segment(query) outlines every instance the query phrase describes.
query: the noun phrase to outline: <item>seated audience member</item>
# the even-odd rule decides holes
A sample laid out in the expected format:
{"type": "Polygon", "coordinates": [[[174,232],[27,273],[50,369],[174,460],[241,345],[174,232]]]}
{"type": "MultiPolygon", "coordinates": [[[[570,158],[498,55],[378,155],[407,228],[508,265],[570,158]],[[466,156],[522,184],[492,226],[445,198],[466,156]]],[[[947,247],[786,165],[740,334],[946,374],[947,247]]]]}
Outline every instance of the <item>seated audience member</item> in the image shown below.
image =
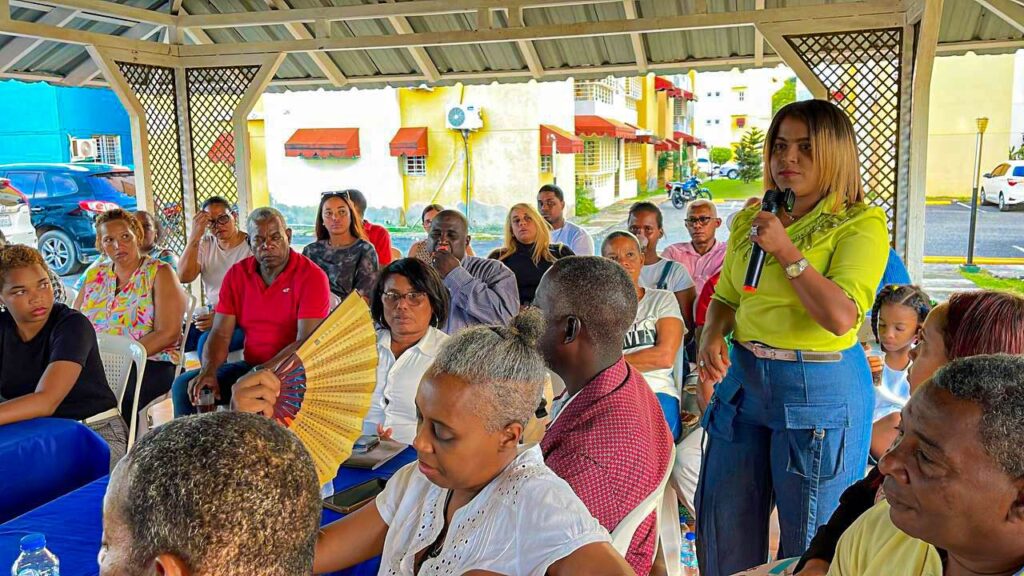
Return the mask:
{"type": "Polygon", "coordinates": [[[372,223],[365,218],[365,214],[367,209],[367,201],[365,196],[359,190],[351,189],[347,191],[354,208],[358,215],[365,233],[365,237],[374,247],[377,254],[379,266],[384,267],[392,261],[392,246],[390,234],[387,229],[382,226],[372,223]]]}
{"type": "MultiPolygon", "coordinates": [[[[1024,298],[1004,292],[988,291],[954,293],[948,301],[933,308],[920,331],[917,344],[911,352],[911,364],[907,376],[911,391],[915,391],[940,368],[955,359],[987,354],[1004,354],[1024,355],[1024,298]]],[[[826,525],[820,527],[797,567],[799,576],[823,576],[828,572],[839,538],[850,525],[874,504],[882,481],[882,475],[876,466],[866,477],[849,488],[841,497],[839,506],[826,525]]]]}
{"type": "MultiPolygon", "coordinates": [[[[172,266],[141,252],[140,240],[144,234],[138,220],[130,213],[122,209],[114,209],[99,215],[95,221],[97,248],[110,260],[91,269],[77,298],[75,307],[87,317],[98,332],[133,338],[144,347],[148,355],[137,405],[139,410],[170,390],[180,356],[179,344],[182,336],[182,320],[185,309],[185,295],[172,266]]],[[[121,413],[130,427],[134,415],[135,375],[130,378],[121,400],[121,413]]]]}
{"type": "Polygon", "coordinates": [[[364,421],[364,434],[374,434],[406,444],[412,444],[416,434],[417,416],[415,401],[417,390],[424,374],[437,357],[440,347],[449,337],[438,328],[445,326],[449,305],[448,292],[436,270],[414,257],[395,261],[381,270],[371,298],[371,315],[380,328],[377,332],[377,347],[378,353],[377,380],[370,409],[364,421]]]}
{"type": "Polygon", "coordinates": [[[909,399],[911,392],[907,377],[910,361],[911,350],[916,341],[920,330],[931,309],[930,298],[920,288],[910,285],[888,285],[877,295],[871,314],[871,327],[876,341],[881,347],[884,357],[880,378],[875,384],[875,403],[871,447],[871,454],[876,460],[888,449],[896,438],[900,419],[899,414],[909,399]]]}
{"type": "Polygon", "coordinates": [[[326,192],[322,194],[315,222],[315,230],[317,241],[304,247],[302,254],[314,262],[327,274],[331,291],[341,302],[354,290],[367,299],[373,287],[378,269],[378,258],[373,246],[366,238],[359,214],[353,207],[353,203],[349,195],[351,191],[339,192],[326,192]]]}
{"type": "Polygon", "coordinates": [[[594,256],[594,241],[587,232],[575,224],[564,220],[564,214],[565,204],[563,191],[557,185],[548,184],[541,187],[537,196],[538,211],[551,227],[551,244],[561,243],[569,247],[575,255],[594,256]]]}
{"type": "Polygon", "coordinates": [[[680,420],[680,392],[676,387],[673,372],[676,357],[682,342],[685,330],[676,300],[671,292],[643,287],[638,283],[644,257],[638,239],[628,232],[617,231],[610,234],[602,244],[602,256],[619,264],[631,278],[638,301],[638,309],[633,323],[625,335],[622,348],[626,362],[643,373],[643,377],[656,395],[660,403],[673,438],[678,438],[682,431],[680,420]]]}
{"type": "Polygon", "coordinates": [[[228,404],[232,384],[252,368],[264,365],[273,368],[280,355],[291,352],[290,345],[307,337],[329,313],[329,293],[327,276],[314,262],[290,249],[292,233],[281,213],[274,208],[264,207],[253,211],[247,219],[248,239],[254,255],[231,267],[224,277],[209,339],[203,352],[201,369],[183,373],[174,382],[172,398],[176,417],[193,413],[203,390],[211,389],[217,404],[228,404]],[[244,361],[226,364],[230,341],[237,327],[244,333],[244,361]]]}
{"type": "MultiPolygon", "coordinates": [[[[599,257],[571,257],[557,261],[541,281],[534,304],[542,310],[546,327],[538,345],[549,368],[563,380],[567,389],[552,405],[553,419],[541,443],[546,464],[570,485],[598,521],[610,532],[659,485],[669,465],[673,442],[658,401],[641,374],[623,359],[622,343],[637,314],[638,303],[635,286],[621,266],[599,257]]],[[[638,574],[650,574],[657,543],[656,517],[653,513],[637,529],[625,559],[638,574]]]]}
{"type": "MultiPolygon", "coordinates": [[[[139,248],[143,254],[168,264],[176,272],[178,265],[178,259],[174,252],[160,245],[164,238],[164,229],[161,223],[148,212],[140,210],[133,213],[142,228],[143,234],[139,248]]],[[[100,256],[79,276],[74,285],[75,290],[80,291],[88,275],[92,269],[98,266],[109,264],[110,258],[101,252],[100,256]]]]}
{"type": "Polygon", "coordinates": [[[227,412],[174,420],[141,439],[111,475],[103,507],[103,539],[98,559],[100,576],[295,576],[312,574],[313,555],[322,509],[314,463],[303,445],[289,430],[256,415],[227,412]]]}
{"type": "Polygon", "coordinates": [[[566,245],[550,243],[550,232],[540,215],[529,205],[520,203],[511,208],[506,220],[504,245],[490,253],[489,258],[501,261],[515,274],[517,283],[520,306],[529,306],[532,302],[536,288],[547,269],[558,259],[574,255],[566,245]]]}
{"type": "Polygon", "coordinates": [[[38,251],[26,245],[0,246],[0,399],[0,425],[43,417],[57,417],[81,421],[101,435],[110,445],[111,467],[125,454],[128,432],[116,408],[116,400],[107,382],[97,344],[96,333],[86,317],[79,312],[55,301],[49,271],[38,251]]]}
{"type": "MultiPolygon", "coordinates": [[[[201,358],[202,348],[197,340],[205,340],[211,329],[223,279],[229,268],[252,255],[246,232],[239,229],[237,222],[237,209],[223,197],[215,196],[204,201],[199,212],[194,217],[190,234],[178,266],[178,277],[183,284],[188,284],[200,277],[207,309],[196,315],[194,325],[196,334],[190,333],[189,338],[196,340],[186,345],[186,351],[198,350],[201,358]]],[[[236,330],[232,339],[231,350],[241,350],[245,335],[236,330]]]]}
{"type": "MultiPolygon", "coordinates": [[[[429,238],[424,238],[413,243],[410,248],[409,253],[409,257],[414,257],[419,259],[429,265],[431,262],[431,254],[428,248],[429,242],[429,238]]],[[[421,225],[429,237],[433,219],[436,215],[445,209],[441,204],[432,204],[425,207],[421,214],[421,225]]],[[[466,255],[475,256],[471,245],[466,245],[466,255]]]]}
{"type": "Polygon", "coordinates": [[[662,252],[662,258],[678,262],[686,268],[694,283],[695,293],[699,296],[709,278],[719,273],[722,267],[726,250],[726,243],[716,240],[716,232],[722,224],[722,219],[718,217],[717,207],[711,200],[699,199],[688,204],[685,221],[685,226],[690,236],[690,241],[676,243],[669,246],[662,252]]]}
{"type": "Polygon", "coordinates": [[[885,499],[859,518],[841,537],[829,574],[837,576],[863,576],[894,573],[903,576],[1020,574],[1024,566],[1024,455],[1019,441],[1024,435],[1024,356],[992,355],[954,360],[921,386],[904,408],[899,438],[879,462],[885,499]]]}
{"type": "MultiPolygon", "coordinates": [[[[472,327],[446,341],[420,384],[415,401],[420,419],[414,443],[419,460],[399,470],[376,500],[324,529],[318,539],[314,572],[323,573],[341,570],[381,554],[381,573],[408,575],[474,574],[573,575],[634,574],[612,547],[607,532],[593,519],[570,486],[546,467],[539,447],[524,448],[519,444],[523,431],[539,403],[547,372],[534,344],[542,326],[536,310],[516,316],[509,327],[472,327]]],[[[281,384],[271,372],[253,373],[236,384],[236,409],[270,416],[281,384]]]]}
{"type": "Polygon", "coordinates": [[[439,272],[450,295],[451,306],[445,333],[453,335],[462,328],[478,324],[493,325],[506,325],[520,308],[516,278],[512,271],[499,261],[471,256],[466,252],[471,241],[465,216],[454,210],[444,210],[434,217],[427,245],[431,256],[431,265],[439,272]]]}
{"type": "Polygon", "coordinates": [[[685,266],[677,262],[660,257],[657,250],[658,241],[665,235],[663,227],[663,216],[661,210],[655,204],[648,202],[634,203],[630,209],[628,221],[628,230],[639,239],[644,253],[644,264],[641,274],[641,286],[673,292],[677,300],[679,308],[688,329],[693,327],[693,305],[696,299],[696,292],[693,281],[685,266]]]}
{"type": "MultiPolygon", "coordinates": [[[[44,259],[44,264],[54,295],[54,301],[71,306],[74,300],[70,298],[63,284],[58,276],[46,265],[44,259]]],[[[0,248],[10,245],[1,229],[0,232],[0,248]]]]}

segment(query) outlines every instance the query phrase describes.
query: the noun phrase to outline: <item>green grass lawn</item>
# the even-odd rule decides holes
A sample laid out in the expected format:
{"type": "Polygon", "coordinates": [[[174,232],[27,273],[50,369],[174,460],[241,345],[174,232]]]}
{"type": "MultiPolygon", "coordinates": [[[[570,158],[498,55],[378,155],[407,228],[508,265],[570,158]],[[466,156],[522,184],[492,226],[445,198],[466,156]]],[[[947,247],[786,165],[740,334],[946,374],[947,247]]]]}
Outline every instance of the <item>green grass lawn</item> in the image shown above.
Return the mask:
{"type": "Polygon", "coordinates": [[[705,181],[702,185],[708,188],[712,193],[714,200],[725,199],[736,199],[743,200],[753,196],[762,197],[764,193],[763,184],[761,179],[756,180],[746,183],[741,180],[732,180],[725,178],[705,181]]]}
{"type": "Polygon", "coordinates": [[[1008,278],[997,277],[984,270],[977,273],[972,273],[961,271],[961,275],[965,278],[973,282],[981,289],[1007,291],[1024,296],[1024,280],[1008,278]]]}

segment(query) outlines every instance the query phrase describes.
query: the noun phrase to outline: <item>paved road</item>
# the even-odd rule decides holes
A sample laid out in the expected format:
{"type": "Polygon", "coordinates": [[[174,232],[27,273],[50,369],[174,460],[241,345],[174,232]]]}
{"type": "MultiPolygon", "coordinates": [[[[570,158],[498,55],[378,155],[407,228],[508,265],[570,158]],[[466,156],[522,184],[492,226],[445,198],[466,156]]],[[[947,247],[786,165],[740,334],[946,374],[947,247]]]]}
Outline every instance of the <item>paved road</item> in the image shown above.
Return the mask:
{"type": "MultiPolygon", "coordinates": [[[[979,210],[975,255],[981,257],[1011,257],[1024,258],[1024,210],[1003,213],[994,207],[984,207],[979,210]]],[[[948,205],[932,205],[926,207],[926,238],[925,255],[930,256],[966,256],[970,215],[970,206],[965,204],[948,205]]],[[[672,207],[671,202],[660,204],[665,217],[666,238],[659,242],[659,248],[675,242],[689,240],[689,235],[683,223],[684,213],[672,207]]],[[[737,200],[719,205],[719,214],[724,218],[739,209],[741,205],[737,200]]],[[[726,240],[729,234],[724,224],[718,231],[719,239],[726,240]]]]}

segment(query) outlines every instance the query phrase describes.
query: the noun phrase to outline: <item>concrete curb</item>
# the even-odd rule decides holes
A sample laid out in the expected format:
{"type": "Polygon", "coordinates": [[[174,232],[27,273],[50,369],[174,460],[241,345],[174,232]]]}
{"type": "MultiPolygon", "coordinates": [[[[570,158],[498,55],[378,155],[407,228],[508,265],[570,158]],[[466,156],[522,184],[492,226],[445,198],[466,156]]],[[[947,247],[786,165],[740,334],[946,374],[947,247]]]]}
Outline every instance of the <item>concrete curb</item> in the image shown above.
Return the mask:
{"type": "MultiPolygon", "coordinates": [[[[975,264],[984,265],[1024,265],[1024,258],[1010,257],[976,257],[974,260],[975,264]]],[[[966,264],[966,258],[962,256],[924,256],[924,264],[966,264]]]]}

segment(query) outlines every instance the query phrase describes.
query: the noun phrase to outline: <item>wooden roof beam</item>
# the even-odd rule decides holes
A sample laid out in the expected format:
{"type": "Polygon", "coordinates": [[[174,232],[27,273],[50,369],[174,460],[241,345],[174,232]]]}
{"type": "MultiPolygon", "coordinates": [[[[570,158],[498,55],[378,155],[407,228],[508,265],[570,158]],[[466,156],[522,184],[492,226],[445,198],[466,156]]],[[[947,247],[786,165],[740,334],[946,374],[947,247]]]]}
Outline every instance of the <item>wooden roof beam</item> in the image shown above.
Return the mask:
{"type": "MultiPolygon", "coordinates": [[[[633,31],[630,36],[638,71],[641,75],[646,75],[648,71],[648,62],[644,48],[642,35],[633,31]]],[[[628,20],[633,20],[637,19],[637,12],[634,0],[622,0],[625,15],[628,20]]]]}
{"type": "Polygon", "coordinates": [[[981,5],[1020,32],[1024,34],[1024,7],[1013,0],[975,0],[981,5]]]}
{"type": "MultiPolygon", "coordinates": [[[[335,62],[331,59],[330,55],[324,52],[314,52],[309,54],[314,63],[324,76],[336,87],[344,86],[347,82],[347,78],[335,62]]],[[[300,40],[309,40],[315,38],[303,23],[289,23],[284,26],[294,38],[300,40]]],[[[293,10],[287,0],[265,0],[271,8],[281,11],[293,10]]]]}
{"type": "MultiPolygon", "coordinates": [[[[436,83],[440,79],[441,75],[433,61],[429,55],[423,47],[413,46],[409,46],[408,51],[427,82],[436,83]]],[[[403,16],[392,16],[387,19],[391,25],[399,35],[410,35],[415,34],[407,19],[403,16]]]]}
{"type": "MultiPolygon", "coordinates": [[[[37,47],[45,41],[41,38],[19,37],[11,40],[0,49],[0,73],[8,70],[37,47]]],[[[78,11],[62,8],[55,8],[39,18],[35,23],[60,27],[71,21],[76,15],[78,11]]]]}
{"type": "MultiPolygon", "coordinates": [[[[92,58],[90,57],[67,74],[61,83],[68,86],[81,86],[86,85],[94,79],[100,72],[99,68],[92,58]]],[[[143,40],[165,29],[164,28],[146,23],[138,23],[120,37],[130,39],[143,40]]]]}
{"type": "Polygon", "coordinates": [[[106,0],[37,0],[41,3],[115,17],[133,21],[168,26],[173,26],[177,24],[177,17],[165,12],[160,12],[126,5],[106,0]]]}

